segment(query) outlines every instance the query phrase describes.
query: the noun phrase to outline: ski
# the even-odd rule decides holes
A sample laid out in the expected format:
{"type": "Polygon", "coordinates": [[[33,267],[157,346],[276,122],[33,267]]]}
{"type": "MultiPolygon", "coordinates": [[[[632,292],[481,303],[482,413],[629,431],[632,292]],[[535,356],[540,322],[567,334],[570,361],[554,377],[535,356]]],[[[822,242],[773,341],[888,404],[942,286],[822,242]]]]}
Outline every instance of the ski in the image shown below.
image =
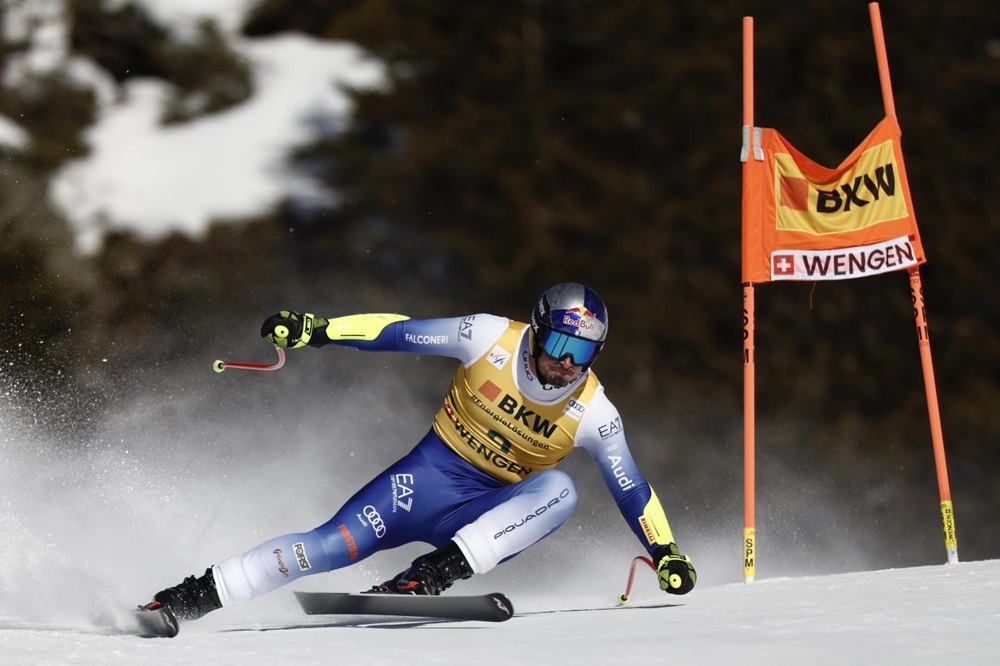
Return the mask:
{"type": "Polygon", "coordinates": [[[295,595],[306,614],[315,615],[370,615],[437,618],[464,621],[503,622],[513,616],[513,605],[503,593],[492,593],[480,595],[440,596],[406,595],[371,593],[305,592],[295,591],[295,595]]]}
{"type": "Polygon", "coordinates": [[[152,609],[141,607],[134,611],[135,625],[135,632],[139,637],[157,638],[155,637],[174,638],[179,632],[179,624],[177,618],[164,605],[158,608],[152,609]]]}

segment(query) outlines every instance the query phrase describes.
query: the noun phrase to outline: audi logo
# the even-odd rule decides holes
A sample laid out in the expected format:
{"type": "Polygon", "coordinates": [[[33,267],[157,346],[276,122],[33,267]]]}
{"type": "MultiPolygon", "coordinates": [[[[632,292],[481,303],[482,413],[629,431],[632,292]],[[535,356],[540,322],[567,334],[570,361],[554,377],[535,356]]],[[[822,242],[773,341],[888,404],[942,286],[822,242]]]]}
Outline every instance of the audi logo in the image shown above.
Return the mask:
{"type": "Polygon", "coordinates": [[[377,538],[380,539],[386,534],[386,527],[378,511],[372,505],[366,505],[363,510],[364,516],[367,518],[371,525],[377,538]]]}

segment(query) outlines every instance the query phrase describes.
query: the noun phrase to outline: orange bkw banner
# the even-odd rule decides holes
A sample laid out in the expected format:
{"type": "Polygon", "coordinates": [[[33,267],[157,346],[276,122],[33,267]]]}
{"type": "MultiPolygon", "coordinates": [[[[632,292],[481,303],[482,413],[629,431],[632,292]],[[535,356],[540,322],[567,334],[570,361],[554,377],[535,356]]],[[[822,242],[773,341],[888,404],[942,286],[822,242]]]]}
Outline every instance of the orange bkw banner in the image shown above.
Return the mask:
{"type": "Polygon", "coordinates": [[[867,137],[837,168],[826,168],[807,158],[774,129],[755,127],[755,156],[748,156],[743,185],[743,282],[755,283],[780,280],[834,280],[858,278],[918,266],[926,261],[913,210],[900,144],[901,131],[895,119],[886,116],[867,137]]]}

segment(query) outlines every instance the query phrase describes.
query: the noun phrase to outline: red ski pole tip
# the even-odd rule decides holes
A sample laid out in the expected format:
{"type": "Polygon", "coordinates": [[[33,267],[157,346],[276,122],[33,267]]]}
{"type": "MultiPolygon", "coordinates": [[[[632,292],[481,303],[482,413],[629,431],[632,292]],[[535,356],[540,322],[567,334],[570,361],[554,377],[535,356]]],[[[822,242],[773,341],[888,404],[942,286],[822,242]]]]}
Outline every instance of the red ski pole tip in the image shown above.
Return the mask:
{"type": "Polygon", "coordinates": [[[213,364],[213,370],[218,373],[224,372],[225,367],[225,363],[221,360],[216,360],[213,364]]]}

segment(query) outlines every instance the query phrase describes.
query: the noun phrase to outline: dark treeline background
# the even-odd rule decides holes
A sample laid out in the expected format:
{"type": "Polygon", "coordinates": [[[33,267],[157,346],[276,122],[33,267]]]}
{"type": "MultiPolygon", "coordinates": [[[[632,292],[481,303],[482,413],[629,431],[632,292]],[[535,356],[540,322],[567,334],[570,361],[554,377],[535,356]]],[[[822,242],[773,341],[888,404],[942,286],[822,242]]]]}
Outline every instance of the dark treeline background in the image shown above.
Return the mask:
{"type": "MultiPolygon", "coordinates": [[[[289,168],[305,171],[335,194],[329,207],[293,200],[254,220],[220,220],[202,239],[174,236],[152,243],[116,231],[93,257],[74,252],[71,230],[45,199],[51,173],[88,150],[83,133],[96,117],[94,94],[58,73],[0,89],[0,111],[31,132],[30,148],[0,154],[0,320],[4,371],[18,375],[6,399],[53,429],[79,434],[152,372],[203,371],[206,353],[258,354],[260,320],[286,306],[327,315],[386,310],[427,317],[486,311],[524,319],[539,291],[559,280],[585,281],[602,293],[611,310],[610,342],[596,369],[629,425],[648,476],[663,480],[690,530],[708,522],[698,511],[713,501],[733,520],[741,515],[742,407],[740,236],[741,23],[744,15],[756,18],[756,124],[776,127],[805,154],[829,167],[838,164],[884,115],[866,2],[819,0],[795,8],[778,1],[689,3],[527,0],[473,2],[262,0],[247,17],[242,36],[253,39],[290,31],[359,44],[387,66],[388,86],[351,92],[357,106],[347,125],[289,156],[289,168]]],[[[1000,6],[993,0],[887,0],[881,7],[909,177],[928,260],[922,273],[963,560],[998,556],[1000,500],[993,489],[1000,441],[1000,295],[991,286],[1000,253],[996,113],[1000,80],[1000,6]]],[[[780,486],[802,482],[842,486],[856,521],[879,540],[912,542],[875,563],[891,565],[938,562],[944,557],[926,405],[907,277],[899,273],[859,281],[761,285],[757,290],[758,521],[776,520],[767,500],[780,486]]],[[[139,76],[164,78],[177,86],[164,122],[182,123],[238,104],[253,94],[251,71],[211,22],[182,44],[135,4],[69,1],[72,48],[122,81],[139,76]]],[[[835,545],[841,529],[814,525],[804,537],[835,545]]],[[[27,46],[9,40],[0,44],[0,65],[27,46]]],[[[426,398],[437,404],[444,385],[426,398]]]]}

